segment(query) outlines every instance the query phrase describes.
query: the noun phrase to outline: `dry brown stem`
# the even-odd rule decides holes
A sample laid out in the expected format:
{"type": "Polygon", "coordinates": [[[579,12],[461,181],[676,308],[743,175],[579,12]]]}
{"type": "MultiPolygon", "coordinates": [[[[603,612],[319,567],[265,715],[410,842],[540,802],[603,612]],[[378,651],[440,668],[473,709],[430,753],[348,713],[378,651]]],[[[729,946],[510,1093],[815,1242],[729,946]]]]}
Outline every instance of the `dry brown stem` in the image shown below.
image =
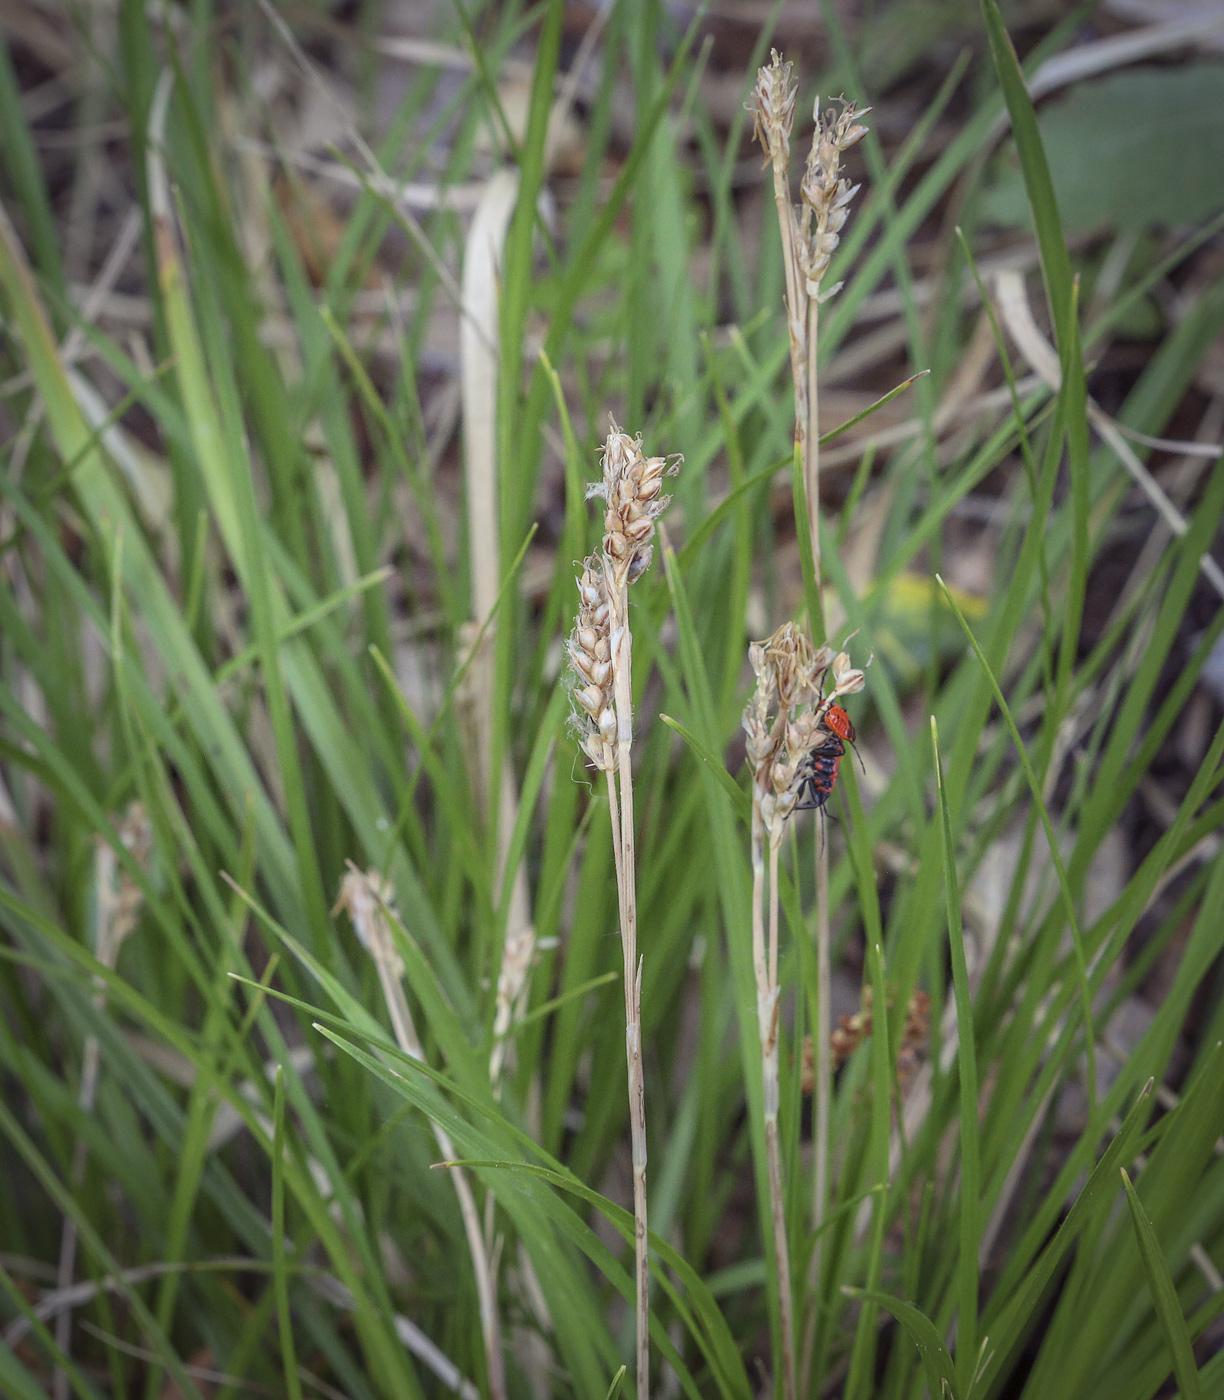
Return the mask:
{"type": "Polygon", "coordinates": [[[782,246],[786,287],[788,333],[795,402],[795,442],[801,457],[817,583],[820,588],[820,551],[817,527],[819,490],[818,455],[817,334],[819,304],[837,293],[840,283],[822,292],[822,283],[858,189],[840,175],[841,157],[866,134],[854,104],[842,100],[840,112],[830,108],[822,113],[817,98],[813,112],[815,128],[800,188],[800,206],[792,205],[790,195],[790,145],[797,88],[792,78],[792,65],[771,50],[771,63],[759,69],[757,84],[746,106],[754,120],[754,132],[771,164],[782,246]]]}
{"type": "Polygon", "coordinates": [[[633,1169],[637,1351],[637,1395],[643,1400],[649,1395],[649,1276],[646,1174],[647,1152],[640,1017],[642,962],[637,953],[636,877],[632,767],[632,641],[628,609],[628,588],[649,567],[655,523],[669,499],[660,493],[664,478],[678,469],[679,457],[645,457],[640,442],[613,426],[604,446],[601,481],[589,488],[588,495],[605,501],[604,533],[600,553],[586,560],[578,584],[580,601],[576,624],[567,646],[574,681],[572,722],[580,745],[593,765],[606,775],[612,829],[622,944],[628,1090],[633,1169]]]}
{"type": "MultiPolygon", "coordinates": [[[[465,646],[476,648],[468,670],[465,694],[474,740],[470,748],[472,776],[479,807],[496,830],[497,876],[500,889],[518,811],[518,795],[510,759],[504,754],[493,772],[494,611],[502,582],[496,456],[497,357],[500,265],[505,237],[520,189],[517,171],[500,170],[487,181],[468,236],[464,258],[460,336],[465,482],[470,549],[473,619],[466,629],[465,646]]],[[[497,984],[489,1079],[499,1094],[502,1070],[512,1050],[511,1032],[527,997],[536,944],[526,869],[520,860],[510,882],[503,946],[497,984]]]]}

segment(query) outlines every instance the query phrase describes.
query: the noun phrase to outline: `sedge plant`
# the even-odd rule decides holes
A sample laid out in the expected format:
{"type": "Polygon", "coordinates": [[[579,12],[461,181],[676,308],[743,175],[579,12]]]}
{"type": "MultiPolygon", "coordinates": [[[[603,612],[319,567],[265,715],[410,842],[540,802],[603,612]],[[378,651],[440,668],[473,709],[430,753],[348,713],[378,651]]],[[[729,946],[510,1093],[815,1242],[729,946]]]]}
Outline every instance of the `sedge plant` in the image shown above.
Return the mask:
{"type": "MultiPolygon", "coordinates": [[[[0,1162],[0,1393],[231,1400],[246,1392],[375,1400],[495,1394],[518,1400],[636,1394],[645,1332],[653,1395],[742,1400],[789,1385],[778,1314],[788,1301],[795,1390],[836,1400],[1134,1400],[1219,1394],[1224,1255],[1221,762],[1214,666],[1224,627],[1210,565],[1224,517],[1215,345],[1224,326],[1218,221],[1166,225],[1163,199],[1128,199],[1135,228],[1059,223],[1059,104],[1160,80],[1161,102],[1129,101],[1124,162],[1087,142],[1095,180],[1172,168],[1178,91],[1206,81],[1182,31],[1141,32],[1165,50],[1156,70],[1072,17],[1031,20],[1021,65],[992,0],[958,16],[960,60],[918,4],[867,8],[819,90],[872,95],[879,128],[849,154],[826,112],[813,176],[783,180],[791,256],[741,170],[751,124],[700,45],[657,0],[616,0],[575,53],[566,6],[434,8],[427,42],[382,33],[379,6],[363,7],[366,47],[283,7],[103,5],[84,29],[60,0],[15,6],[0,53],[0,1162]],[[812,667],[843,620],[878,651],[855,709],[872,800],[851,780],[824,874],[770,847],[794,762],[822,761],[812,667]],[[588,547],[584,473],[611,407],[646,438],[686,452],[658,568],[640,572],[642,523],[615,487],[612,548],[588,547]],[[332,103],[302,79],[304,57],[342,94],[394,65],[401,107],[365,145],[344,134],[386,106],[332,103]],[[756,763],[734,778],[750,675],[744,648],[790,617],[796,636],[756,652],[766,699],[756,763]],[[566,720],[573,692],[616,801],[611,842],[566,720]],[[626,1100],[625,1031],[637,1032],[628,1072],[650,1110],[649,1231],[630,1208],[644,1114],[626,1100]],[[909,362],[929,366],[922,411],[863,409],[909,362]],[[564,682],[576,563],[590,554],[573,642],[591,674],[564,682]],[[797,531],[775,487],[800,421],[797,531]],[[872,175],[844,224],[841,181],[861,150],[872,175]],[[1028,221],[982,232],[1007,181],[1028,221]],[[800,1022],[825,1060],[806,1106],[800,1022]],[[463,340],[482,346],[481,393],[462,389],[463,340]],[[794,1299],[774,1270],[780,1194],[794,1299]],[[843,1023],[818,1010],[822,945],[843,1023]],[[1177,529],[1152,531],[1153,483],[1176,508],[1177,529]],[[891,61],[899,19],[913,41],[902,81],[891,61]],[[141,809],[148,839],[125,840],[125,815],[141,809]]],[[[744,68],[744,97],[776,36],[762,25],[744,68]]],[[[610,460],[652,474],[620,438],[610,460]]]]}
{"type": "MultiPolygon", "coordinates": [[[[853,101],[822,111],[818,96],[813,105],[814,128],[796,206],[790,196],[790,147],[797,91],[791,65],[774,50],[769,64],[760,68],[748,106],[771,173],[782,248],[789,355],[794,398],[794,437],[796,520],[803,541],[809,622],[818,639],[825,634],[820,518],[820,444],[818,367],[820,307],[841,289],[841,281],[825,289],[823,283],[859,187],[841,175],[841,158],[867,134],[853,101]]],[[[828,852],[823,840],[815,844],[815,932],[817,983],[813,1053],[814,1107],[813,1121],[814,1153],[811,1224],[817,1239],[811,1253],[805,1292],[808,1298],[803,1339],[801,1374],[808,1375],[813,1344],[828,1191],[831,1090],[831,969],[828,852]]],[[[792,1330],[789,1269],[779,1253],[779,1290],[785,1285],[783,1331],[792,1330]]],[[[785,1247],[780,1196],[774,1203],[776,1250],[785,1247]]],[[[793,1336],[784,1340],[784,1354],[793,1373],[793,1336]]],[[[770,833],[771,869],[776,857],[774,833],[770,833]]],[[[788,1376],[787,1394],[795,1394],[794,1374],[788,1376]]],[[[764,681],[754,659],[759,695],[764,681]]],[[[754,878],[758,861],[754,828],[754,878]]],[[[787,715],[790,702],[780,704],[780,714],[787,715]]]]}
{"type": "Polygon", "coordinates": [[[567,649],[575,682],[573,722],[580,746],[591,764],[605,775],[611,823],[622,944],[626,1050],[633,1173],[637,1392],[645,1400],[649,1393],[649,1272],[646,1169],[647,1147],[641,1020],[642,959],[638,953],[637,877],[632,764],[633,738],[632,637],[629,612],[629,587],[649,569],[657,520],[670,499],[660,493],[666,477],[678,470],[680,457],[645,457],[641,443],[613,425],[602,451],[602,479],[588,489],[588,496],[605,502],[604,529],[600,551],[586,560],[578,583],[580,606],[567,649]]]}

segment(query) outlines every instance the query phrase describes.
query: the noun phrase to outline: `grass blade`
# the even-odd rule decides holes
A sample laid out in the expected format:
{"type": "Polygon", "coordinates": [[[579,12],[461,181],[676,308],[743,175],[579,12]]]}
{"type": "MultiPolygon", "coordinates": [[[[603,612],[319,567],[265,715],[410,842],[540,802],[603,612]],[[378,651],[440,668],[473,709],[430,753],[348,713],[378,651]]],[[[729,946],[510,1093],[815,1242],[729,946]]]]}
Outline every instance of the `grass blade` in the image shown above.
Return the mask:
{"type": "Polygon", "coordinates": [[[992,56],[1012,124],[1030,207],[1035,223],[1048,296],[1059,348],[1065,349],[1071,328],[1072,274],[1059,212],[1035,112],[1019,62],[995,0],[980,0],[992,56]]]}
{"type": "Polygon", "coordinates": [[[1181,1400],[1205,1400],[1190,1337],[1171,1274],[1151,1221],[1148,1217],[1125,1169],[1121,1169],[1121,1176],[1131,1217],[1152,1296],[1172,1358],[1174,1374],[1179,1387],[1181,1400]]]}
{"type": "Polygon", "coordinates": [[[302,1400],[301,1382],[298,1373],[290,1308],[284,1225],[284,1154],[286,1150],[283,1066],[277,1066],[274,1091],[272,1179],[272,1248],[276,1304],[284,1378],[290,1400],[302,1400]]]}
{"type": "Polygon", "coordinates": [[[966,957],[954,844],[941,763],[936,719],[930,718],[934,766],[940,809],[945,888],[958,1031],[957,1046],[960,1087],[960,1151],[961,1155],[960,1252],[957,1267],[959,1298],[956,1347],[957,1374],[960,1392],[969,1394],[977,1357],[978,1256],[980,1233],[979,1113],[974,1014],[966,957]]]}
{"type": "Polygon", "coordinates": [[[942,1397],[958,1400],[963,1393],[957,1382],[957,1370],[939,1333],[932,1322],[913,1305],[881,1292],[869,1291],[846,1286],[843,1290],[848,1296],[876,1304],[892,1314],[902,1325],[919,1352],[932,1400],[942,1397]]]}

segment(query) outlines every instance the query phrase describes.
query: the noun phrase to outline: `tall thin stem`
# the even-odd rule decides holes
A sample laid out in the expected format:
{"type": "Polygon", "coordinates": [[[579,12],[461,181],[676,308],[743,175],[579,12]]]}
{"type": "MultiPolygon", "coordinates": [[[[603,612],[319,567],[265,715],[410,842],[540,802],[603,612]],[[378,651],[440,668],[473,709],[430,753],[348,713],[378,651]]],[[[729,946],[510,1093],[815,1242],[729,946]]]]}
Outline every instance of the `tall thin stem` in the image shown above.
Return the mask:
{"type": "MultiPolygon", "coordinates": [[[[820,486],[819,455],[818,338],[819,300],[810,295],[808,305],[807,329],[805,343],[806,365],[806,392],[805,396],[806,430],[802,445],[803,451],[802,464],[809,519],[809,526],[815,581],[820,608],[823,615],[823,587],[819,533],[819,490],[820,486]]],[[[813,631],[818,634],[815,639],[824,640],[824,622],[822,617],[813,620],[813,631]]]]}
{"type": "MultiPolygon", "coordinates": [[[[816,1023],[813,1029],[814,1108],[813,1113],[813,1188],[811,1220],[815,1237],[807,1275],[807,1315],[805,1323],[802,1362],[805,1378],[810,1374],[823,1265],[823,1227],[827,1211],[831,1094],[832,1090],[829,1039],[831,1016],[831,966],[827,844],[819,839],[818,824],[814,822],[816,914],[815,938],[817,971],[816,1023]]],[[[813,630],[824,637],[823,590],[819,528],[820,511],[818,353],[819,300],[816,296],[809,297],[806,354],[807,407],[808,419],[802,464],[819,616],[813,619],[813,630]]]]}
{"type": "Polygon", "coordinates": [[[789,1400],[797,1398],[795,1360],[794,1312],[779,1137],[778,1116],[780,1096],[779,1073],[779,1031],[780,989],[777,978],[778,950],[778,869],[782,824],[779,820],[771,830],[769,849],[769,963],[768,1019],[761,1027],[765,1110],[765,1130],[779,1295],[779,1314],[782,1337],[783,1394],[789,1400]]]}
{"type": "Polygon", "coordinates": [[[795,440],[806,464],[808,412],[807,408],[808,396],[804,369],[806,349],[806,332],[803,306],[805,299],[802,289],[797,257],[786,167],[775,158],[773,165],[775,201],[778,213],[786,279],[787,324],[795,402],[795,440]]]}
{"type": "Polygon", "coordinates": [[[647,1148],[641,1039],[641,963],[637,954],[636,875],[632,767],[632,689],[631,666],[632,642],[628,619],[628,585],[624,581],[613,595],[612,665],[617,729],[617,761],[619,781],[619,806],[618,891],[620,904],[626,1032],[627,1080],[631,1135],[635,1231],[635,1287],[637,1350],[637,1393],[640,1400],[647,1400],[649,1389],[649,1272],[646,1176],[647,1148]]]}
{"type": "MultiPolygon", "coordinates": [[[[473,618],[467,632],[473,639],[486,630],[471,661],[463,694],[471,713],[476,741],[469,754],[473,783],[482,815],[496,833],[496,889],[502,889],[518,810],[518,794],[510,756],[494,754],[495,637],[494,612],[502,584],[496,444],[501,254],[521,184],[517,171],[501,170],[487,182],[470,229],[464,253],[460,349],[465,481],[473,618]]],[[[495,1096],[500,1096],[502,1071],[513,1048],[512,1031],[525,1000],[536,945],[526,867],[520,859],[510,885],[498,977],[489,1072],[495,1096]]]]}
{"type": "MultiPolygon", "coordinates": [[[[834,654],[825,644],[815,650],[794,623],[786,622],[767,640],[752,644],[748,653],[758,684],[742,715],[747,759],[753,773],[751,847],[753,877],[752,946],[762,1067],[762,1110],[779,1305],[778,1368],[785,1397],[796,1397],[795,1326],[779,1136],[780,987],[779,982],[779,862],[785,824],[808,785],[814,783],[813,755],[834,736],[825,721],[838,696],[861,690],[865,678],[844,653],[834,654]],[[834,683],[827,698],[823,689],[827,674],[834,683]],[[766,890],[766,840],[768,844],[768,894],[766,890]]],[[[805,1326],[802,1375],[809,1376],[815,1329],[815,1311],[809,1307],[805,1326]]],[[[828,1006],[817,1017],[815,1032],[819,1046],[828,1006]]],[[[838,727],[848,727],[848,718],[842,712],[838,727]]],[[[827,1145],[827,1121],[821,1139],[827,1145]]]]}
{"type": "Polygon", "coordinates": [[[649,1269],[646,1177],[647,1149],[641,1026],[642,963],[638,956],[633,781],[632,641],[628,610],[628,587],[649,568],[655,523],[670,498],[660,494],[664,479],[678,469],[680,458],[645,457],[640,438],[634,439],[613,424],[603,452],[602,481],[591,491],[606,502],[601,552],[586,559],[578,584],[580,603],[575,628],[566,645],[574,678],[574,723],[582,750],[607,779],[616,871],[623,960],[627,1077],[632,1152],[635,1231],[636,1354],[638,1399],[649,1400],[649,1269]]]}
{"type": "MultiPolygon", "coordinates": [[[[102,843],[95,852],[95,889],[97,916],[95,955],[100,965],[112,971],[117,967],[121,946],[137,922],[144,900],[142,890],[118,864],[114,849],[102,843]]],[[[93,1113],[101,1072],[101,1055],[99,1038],[92,1033],[85,1036],[77,1104],[87,1116],[93,1113]]],[[[120,838],[142,865],[147,862],[152,846],[152,831],[144,806],[138,802],[131,803],[119,827],[120,838]]],[[[78,1239],[75,1221],[65,1216],[62,1227],[56,1288],[68,1289],[74,1279],[78,1239]]],[[[88,1146],[85,1137],[79,1137],[74,1146],[70,1180],[77,1191],[83,1183],[88,1159],[88,1146]]],[[[56,1342],[65,1356],[70,1353],[73,1310],[67,1309],[56,1318],[56,1342]]],[[[52,1400],[67,1400],[70,1380],[66,1371],[58,1366],[53,1373],[52,1400]]],[[[107,998],[105,982],[97,978],[93,1002],[100,1011],[106,1007],[107,998]]]]}
{"type": "MultiPolygon", "coordinates": [[[[505,1397],[507,1393],[501,1328],[493,1266],[487,1250],[478,1207],[468,1177],[461,1167],[453,1166],[449,1169],[460,1210],[473,1268],[491,1398],[505,1397]]],[[[398,1044],[405,1053],[423,1062],[424,1052],[417,1036],[398,976],[385,960],[375,960],[398,1044]]],[[[452,1161],[459,1155],[445,1129],[435,1122],[430,1124],[443,1159],[452,1161]]]]}
{"type": "Polygon", "coordinates": [[[766,856],[767,826],[761,811],[760,790],[754,793],[751,853],[753,877],[752,928],[753,963],[757,989],[758,1028],[762,1063],[763,1115],[781,1335],[781,1368],[785,1400],[797,1400],[793,1305],[778,1123],[780,1095],[779,1078],[779,988],[777,980],[778,933],[778,844],[769,832],[768,903],[768,936],[766,920],[766,856]]]}

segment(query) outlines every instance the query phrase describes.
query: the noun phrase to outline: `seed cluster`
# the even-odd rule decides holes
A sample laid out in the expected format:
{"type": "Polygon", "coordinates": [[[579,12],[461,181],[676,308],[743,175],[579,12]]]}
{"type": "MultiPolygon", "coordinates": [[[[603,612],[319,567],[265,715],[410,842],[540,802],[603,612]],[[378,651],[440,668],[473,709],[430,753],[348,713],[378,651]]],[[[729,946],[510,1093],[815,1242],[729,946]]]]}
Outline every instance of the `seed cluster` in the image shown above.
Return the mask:
{"type": "Polygon", "coordinates": [[[771,64],[759,69],[757,84],[745,105],[754,120],[754,138],[762,144],[766,154],[766,163],[777,160],[789,161],[789,139],[793,124],[797,85],[792,79],[793,67],[792,62],[783,62],[775,49],[771,51],[771,64]]]}
{"type": "MultiPolygon", "coordinates": [[[[850,204],[860,187],[839,176],[841,156],[866,135],[866,127],[858,124],[855,104],[841,99],[840,113],[830,107],[821,113],[817,98],[813,114],[816,123],[812,143],[800,189],[802,208],[797,254],[809,297],[821,298],[820,283],[840,240],[840,233],[848,217],[850,204]]],[[[824,296],[834,295],[838,287],[832,287],[824,296]]]]}
{"type": "Polygon", "coordinates": [[[602,459],[602,480],[588,488],[588,498],[598,497],[606,502],[605,529],[602,546],[609,586],[614,593],[646,572],[652,559],[655,522],[671,499],[660,494],[664,477],[675,474],[682,459],[678,454],[671,457],[645,457],[640,437],[634,438],[614,426],[606,441],[602,459]]]}
{"type": "Polygon", "coordinates": [[[387,966],[394,977],[402,977],[404,970],[403,960],[396,946],[387,913],[395,914],[394,889],[389,880],[374,868],[363,872],[350,861],[342,880],[338,897],[332,911],[333,916],[342,910],[347,912],[360,942],[376,963],[387,966]]]}
{"type": "MultiPolygon", "coordinates": [[[[800,188],[800,206],[789,206],[789,243],[805,293],[813,300],[823,300],[836,293],[837,286],[822,293],[819,286],[837,246],[853,199],[859,188],[840,176],[841,157],[867,134],[858,119],[871,109],[857,110],[855,104],[839,98],[840,111],[830,107],[822,113],[818,97],[813,107],[814,133],[800,188]]],[[[754,121],[754,137],[759,140],[778,179],[786,180],[797,87],[792,78],[792,63],[782,61],[776,51],[771,51],[771,63],[759,69],[757,84],[746,105],[754,121]]]]}
{"type": "Polygon", "coordinates": [[[610,651],[611,611],[607,593],[607,582],[601,562],[592,557],[587,560],[578,583],[580,602],[576,626],[568,641],[569,658],[576,680],[572,693],[574,704],[572,723],[582,748],[597,769],[610,772],[616,768],[616,724],[610,651]]]}
{"type": "Polygon", "coordinates": [[[663,480],[677,471],[681,457],[645,457],[640,437],[635,438],[613,426],[602,452],[602,479],[588,488],[588,497],[605,501],[604,533],[600,553],[586,558],[578,584],[580,602],[576,626],[566,645],[575,680],[573,725],[581,747],[597,769],[614,772],[618,761],[618,726],[614,690],[615,649],[626,620],[627,587],[643,575],[651,562],[656,521],[671,499],[661,493],[663,480]]]}
{"type": "Polygon", "coordinates": [[[827,645],[814,649],[804,634],[789,621],[769,638],[750,647],[749,654],[758,684],[743,713],[747,759],[752,772],[754,803],[765,829],[780,840],[781,828],[798,801],[798,780],[802,761],[833,738],[821,721],[839,697],[860,691],[865,683],[864,671],[854,668],[846,652],[833,653],[827,645]],[[827,671],[832,673],[833,686],[828,696],[822,696],[821,685],[827,671]]]}
{"type": "MultiPolygon", "coordinates": [[[[98,909],[99,942],[96,951],[99,960],[114,967],[120,946],[135,928],[144,905],[144,891],[127,870],[119,865],[114,851],[108,843],[99,840],[95,856],[96,890],[98,909]]],[[[148,871],[153,854],[153,830],[145,807],[140,801],[132,801],[116,829],[123,846],[130,852],[139,867],[148,871]]]]}

